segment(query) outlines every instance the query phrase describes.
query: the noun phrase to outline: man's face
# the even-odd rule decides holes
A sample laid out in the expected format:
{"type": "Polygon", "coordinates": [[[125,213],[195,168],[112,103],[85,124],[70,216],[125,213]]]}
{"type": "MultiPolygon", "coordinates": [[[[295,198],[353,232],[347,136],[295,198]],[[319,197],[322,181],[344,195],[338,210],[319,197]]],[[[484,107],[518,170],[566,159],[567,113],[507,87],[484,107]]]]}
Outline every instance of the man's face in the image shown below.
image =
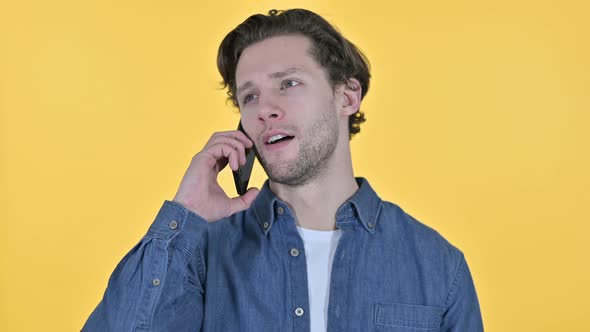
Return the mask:
{"type": "Polygon", "coordinates": [[[339,134],[339,119],[334,100],[334,95],[325,71],[311,56],[308,52],[312,44],[308,38],[300,35],[290,35],[270,38],[247,47],[242,53],[236,69],[236,95],[238,99],[244,128],[256,145],[260,161],[271,181],[291,185],[303,184],[309,181],[331,165],[338,142],[339,134]]]}

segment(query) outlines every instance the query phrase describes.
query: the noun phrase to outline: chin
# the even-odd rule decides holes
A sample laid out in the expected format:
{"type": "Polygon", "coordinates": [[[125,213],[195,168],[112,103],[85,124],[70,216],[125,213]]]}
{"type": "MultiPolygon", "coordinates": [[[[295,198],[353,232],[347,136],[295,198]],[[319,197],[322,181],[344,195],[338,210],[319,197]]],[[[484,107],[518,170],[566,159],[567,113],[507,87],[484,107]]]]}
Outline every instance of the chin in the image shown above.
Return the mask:
{"type": "Polygon", "coordinates": [[[276,167],[279,165],[274,165],[274,167],[265,168],[266,173],[268,177],[272,182],[290,186],[296,186],[303,185],[311,181],[317,174],[317,172],[299,167],[293,164],[289,165],[281,165],[280,167],[276,167]]]}

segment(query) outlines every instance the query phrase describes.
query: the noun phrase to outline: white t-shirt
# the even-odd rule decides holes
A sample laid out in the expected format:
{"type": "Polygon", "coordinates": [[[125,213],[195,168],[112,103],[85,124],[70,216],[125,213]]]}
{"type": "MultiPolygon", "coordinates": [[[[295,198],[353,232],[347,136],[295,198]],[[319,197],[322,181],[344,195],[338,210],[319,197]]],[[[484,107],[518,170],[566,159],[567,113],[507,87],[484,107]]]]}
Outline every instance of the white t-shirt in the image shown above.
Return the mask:
{"type": "Polygon", "coordinates": [[[303,240],[307,267],[310,313],[311,332],[321,332],[327,330],[327,314],[329,298],[329,291],[332,263],[338,242],[341,236],[341,230],[325,231],[321,231],[302,228],[297,226],[298,231],[303,240]]]}

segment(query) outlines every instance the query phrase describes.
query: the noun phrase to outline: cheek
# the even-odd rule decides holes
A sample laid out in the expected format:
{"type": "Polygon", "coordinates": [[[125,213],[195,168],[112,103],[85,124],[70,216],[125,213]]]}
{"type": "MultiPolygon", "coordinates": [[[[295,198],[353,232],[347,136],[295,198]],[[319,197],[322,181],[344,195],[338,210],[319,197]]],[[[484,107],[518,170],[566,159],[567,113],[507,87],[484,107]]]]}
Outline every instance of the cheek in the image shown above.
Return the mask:
{"type": "Polygon", "coordinates": [[[241,112],[240,115],[241,116],[240,120],[243,128],[249,137],[254,138],[255,138],[257,119],[256,114],[255,112],[241,112]]]}
{"type": "Polygon", "coordinates": [[[305,93],[299,91],[291,94],[284,99],[284,106],[288,109],[292,111],[292,113],[298,115],[307,113],[306,117],[312,116],[313,117],[315,113],[319,112],[323,112],[326,104],[326,96],[321,95],[316,92],[308,91],[305,93]]]}

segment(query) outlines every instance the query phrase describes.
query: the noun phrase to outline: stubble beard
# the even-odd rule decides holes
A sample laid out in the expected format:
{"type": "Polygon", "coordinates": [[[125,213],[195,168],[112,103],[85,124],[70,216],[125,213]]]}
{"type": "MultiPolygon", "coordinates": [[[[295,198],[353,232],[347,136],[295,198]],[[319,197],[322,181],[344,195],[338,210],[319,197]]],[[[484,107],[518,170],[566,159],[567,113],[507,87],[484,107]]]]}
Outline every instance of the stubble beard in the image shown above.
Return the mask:
{"type": "Polygon", "coordinates": [[[270,164],[266,161],[263,155],[259,155],[259,160],[270,180],[274,182],[290,186],[299,186],[310,182],[315,179],[326,170],[332,161],[331,159],[337,146],[339,133],[337,117],[332,105],[332,111],[323,113],[321,117],[310,126],[308,130],[298,137],[299,147],[299,154],[294,160],[285,160],[270,164]]]}

